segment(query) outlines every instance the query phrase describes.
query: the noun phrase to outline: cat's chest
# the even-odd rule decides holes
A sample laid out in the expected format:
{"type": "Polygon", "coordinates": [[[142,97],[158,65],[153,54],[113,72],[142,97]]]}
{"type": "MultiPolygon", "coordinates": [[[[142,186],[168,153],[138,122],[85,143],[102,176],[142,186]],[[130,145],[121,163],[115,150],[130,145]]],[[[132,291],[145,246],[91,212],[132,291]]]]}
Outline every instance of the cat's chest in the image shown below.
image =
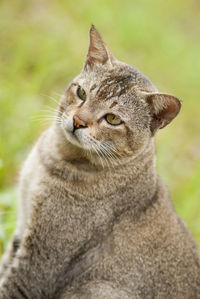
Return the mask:
{"type": "Polygon", "coordinates": [[[92,281],[111,281],[116,287],[125,289],[135,296],[133,298],[146,298],[147,294],[152,292],[154,276],[154,271],[157,267],[156,260],[158,252],[153,249],[153,245],[149,240],[151,232],[149,232],[140,226],[144,225],[136,222],[131,217],[124,215],[119,222],[114,225],[113,230],[107,238],[105,238],[101,245],[87,252],[80,264],[76,265],[75,270],[79,269],[74,276],[72,282],[68,284],[67,291],[79,289],[77,288],[92,281]]]}
{"type": "Polygon", "coordinates": [[[48,192],[40,193],[35,200],[32,206],[32,209],[30,223],[37,223],[37,232],[36,233],[40,235],[40,239],[49,247],[63,252],[62,256],[70,250],[76,251],[77,248],[83,248],[83,252],[89,248],[95,246],[111,232],[117,216],[117,213],[120,214],[124,208],[122,204],[115,204],[121,200],[120,196],[116,194],[112,194],[102,198],[88,197],[73,193],[60,189],[49,189],[48,192]]]}
{"type": "Polygon", "coordinates": [[[144,283],[144,260],[142,260],[139,247],[137,243],[137,236],[133,231],[135,223],[129,217],[125,226],[123,224],[124,216],[123,219],[121,219],[114,224],[112,232],[95,247],[91,250],[88,250],[78,263],[74,265],[71,273],[70,271],[68,278],[72,279],[70,286],[68,290],[77,288],[81,285],[83,285],[89,281],[101,281],[103,280],[115,282],[120,287],[124,287],[133,291],[139,288],[142,288],[144,283]],[[125,228],[128,231],[121,231],[125,228]]]}

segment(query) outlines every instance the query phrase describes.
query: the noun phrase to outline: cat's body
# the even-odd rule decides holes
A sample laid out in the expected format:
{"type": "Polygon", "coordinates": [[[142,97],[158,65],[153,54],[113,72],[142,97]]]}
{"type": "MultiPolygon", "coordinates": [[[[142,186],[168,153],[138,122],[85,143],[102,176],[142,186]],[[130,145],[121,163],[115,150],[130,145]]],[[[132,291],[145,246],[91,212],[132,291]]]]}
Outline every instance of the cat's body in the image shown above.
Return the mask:
{"type": "Polygon", "coordinates": [[[200,298],[200,264],[196,246],[188,230],[173,209],[166,190],[156,173],[155,166],[155,153],[153,136],[157,130],[168,124],[180,110],[180,103],[175,97],[158,93],[156,87],[143,75],[135,69],[116,60],[106,47],[96,29],[92,27],[90,34],[90,46],[84,70],[68,87],[61,101],[58,111],[57,121],[41,136],[24,165],[20,178],[21,208],[18,227],[13,241],[2,264],[0,291],[0,298],[74,298],[183,298],[200,298]],[[82,101],[77,101],[77,95],[82,101]],[[64,112],[68,117],[62,117],[64,112]],[[80,91],[80,86],[85,89],[80,91]]]}

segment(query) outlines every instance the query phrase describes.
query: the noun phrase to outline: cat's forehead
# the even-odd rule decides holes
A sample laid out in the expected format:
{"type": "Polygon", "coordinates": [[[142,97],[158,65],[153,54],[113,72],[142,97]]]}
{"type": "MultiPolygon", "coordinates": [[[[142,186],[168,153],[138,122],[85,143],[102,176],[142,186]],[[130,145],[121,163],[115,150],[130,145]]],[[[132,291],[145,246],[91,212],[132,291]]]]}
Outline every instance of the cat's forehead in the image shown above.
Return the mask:
{"type": "Polygon", "coordinates": [[[139,90],[150,92],[157,90],[151,81],[138,70],[131,66],[124,63],[118,63],[120,64],[108,70],[101,68],[96,70],[92,72],[83,72],[79,78],[79,84],[85,86],[89,92],[95,94],[96,99],[102,100],[106,101],[112,98],[119,98],[129,93],[130,91],[139,90]]]}
{"type": "Polygon", "coordinates": [[[97,87],[96,96],[99,100],[108,100],[114,97],[116,98],[128,93],[135,85],[135,81],[134,74],[125,74],[111,73],[111,74],[101,81],[98,88],[97,87]]]}

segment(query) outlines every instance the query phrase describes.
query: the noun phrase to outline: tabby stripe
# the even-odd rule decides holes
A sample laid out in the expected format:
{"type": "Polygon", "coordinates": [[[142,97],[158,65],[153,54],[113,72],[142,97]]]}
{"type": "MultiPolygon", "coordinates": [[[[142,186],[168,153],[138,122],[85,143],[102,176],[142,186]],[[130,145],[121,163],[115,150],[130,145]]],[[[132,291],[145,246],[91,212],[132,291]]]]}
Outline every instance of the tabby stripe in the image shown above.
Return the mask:
{"type": "MultiPolygon", "coordinates": [[[[19,286],[15,281],[14,283],[15,287],[18,292],[21,296],[20,298],[29,299],[30,299],[25,293],[23,289],[22,290],[21,286],[19,286]]],[[[16,297],[14,298],[16,299],[16,297]]]]}

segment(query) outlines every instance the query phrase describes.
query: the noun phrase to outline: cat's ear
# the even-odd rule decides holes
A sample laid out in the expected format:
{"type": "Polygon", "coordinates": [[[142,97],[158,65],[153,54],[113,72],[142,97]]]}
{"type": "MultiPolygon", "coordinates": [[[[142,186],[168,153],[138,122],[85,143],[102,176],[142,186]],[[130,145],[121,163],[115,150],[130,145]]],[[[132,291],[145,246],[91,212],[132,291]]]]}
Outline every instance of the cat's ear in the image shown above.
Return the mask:
{"type": "Polygon", "coordinates": [[[146,93],[145,95],[147,103],[150,105],[151,114],[152,114],[151,126],[151,130],[153,134],[159,129],[163,128],[167,125],[176,117],[179,112],[181,108],[181,103],[179,99],[172,95],[163,93],[146,93]]]}
{"type": "Polygon", "coordinates": [[[109,50],[105,44],[100,34],[94,25],[92,25],[90,29],[89,35],[90,37],[90,42],[88,52],[85,63],[85,68],[89,67],[91,68],[96,64],[103,64],[101,65],[108,64],[106,63],[112,64],[112,60],[113,62],[115,58],[114,57],[109,50]]]}

